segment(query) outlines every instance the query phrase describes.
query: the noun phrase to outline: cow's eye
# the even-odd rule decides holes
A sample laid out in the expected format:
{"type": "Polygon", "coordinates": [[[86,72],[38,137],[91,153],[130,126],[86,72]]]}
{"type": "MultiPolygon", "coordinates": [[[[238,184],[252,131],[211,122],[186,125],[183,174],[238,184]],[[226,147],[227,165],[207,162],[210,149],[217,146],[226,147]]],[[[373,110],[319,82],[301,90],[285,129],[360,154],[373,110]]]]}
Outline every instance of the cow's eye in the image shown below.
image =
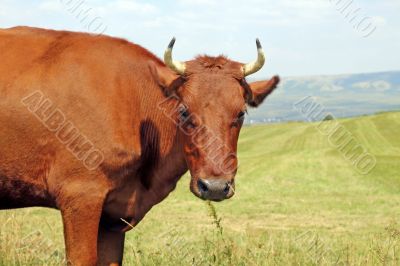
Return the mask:
{"type": "Polygon", "coordinates": [[[185,121],[189,118],[190,114],[187,107],[183,105],[182,105],[180,106],[179,107],[179,119],[184,122],[185,121]]]}
{"type": "Polygon", "coordinates": [[[185,127],[188,128],[195,128],[196,126],[194,122],[193,121],[193,117],[190,112],[189,112],[187,107],[185,105],[181,105],[178,110],[179,111],[179,115],[180,125],[185,127]]]}
{"type": "Polygon", "coordinates": [[[245,111],[240,111],[238,115],[238,119],[241,120],[243,120],[245,116],[245,111]]]}
{"type": "Polygon", "coordinates": [[[234,120],[232,124],[232,127],[239,127],[243,122],[245,117],[246,111],[240,111],[237,116],[234,120]]]}

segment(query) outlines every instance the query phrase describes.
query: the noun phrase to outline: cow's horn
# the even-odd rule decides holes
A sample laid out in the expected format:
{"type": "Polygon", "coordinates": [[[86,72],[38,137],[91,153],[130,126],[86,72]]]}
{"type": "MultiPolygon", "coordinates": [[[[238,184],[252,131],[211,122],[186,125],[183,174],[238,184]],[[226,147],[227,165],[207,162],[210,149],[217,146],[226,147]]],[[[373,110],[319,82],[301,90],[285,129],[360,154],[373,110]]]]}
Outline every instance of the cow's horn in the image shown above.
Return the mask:
{"type": "Polygon", "coordinates": [[[246,64],[243,65],[243,72],[244,76],[247,76],[256,72],[260,70],[263,66],[265,62],[265,55],[260,42],[258,38],[257,37],[256,41],[258,56],[257,60],[253,62],[246,64]]]}
{"type": "Polygon", "coordinates": [[[173,46],[174,46],[176,40],[174,36],[170,42],[164,54],[164,61],[167,66],[174,71],[179,74],[182,75],[185,73],[185,69],[186,69],[185,63],[178,61],[173,60],[172,55],[173,46]]]}

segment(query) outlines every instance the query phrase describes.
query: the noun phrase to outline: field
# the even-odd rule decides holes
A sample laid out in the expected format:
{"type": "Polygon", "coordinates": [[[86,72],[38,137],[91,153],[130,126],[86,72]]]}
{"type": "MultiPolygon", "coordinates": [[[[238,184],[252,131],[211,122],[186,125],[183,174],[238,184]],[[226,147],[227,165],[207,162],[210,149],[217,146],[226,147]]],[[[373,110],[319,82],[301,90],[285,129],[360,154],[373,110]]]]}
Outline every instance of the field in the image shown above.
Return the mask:
{"type": "MultiPolygon", "coordinates": [[[[226,202],[209,204],[194,197],[189,190],[189,177],[184,175],[175,191],[164,201],[152,209],[141,223],[128,234],[125,250],[125,265],[400,265],[400,113],[393,112],[355,118],[350,118],[339,121],[363,147],[375,156],[377,164],[368,175],[359,174],[353,165],[342,157],[341,153],[329,143],[328,138],[316,130],[316,124],[296,122],[246,127],[242,130],[239,146],[240,167],[236,182],[236,195],[226,202]]],[[[51,210],[36,208],[23,210],[0,212],[0,265],[59,265],[64,256],[61,221],[59,213],[51,210]]]]}

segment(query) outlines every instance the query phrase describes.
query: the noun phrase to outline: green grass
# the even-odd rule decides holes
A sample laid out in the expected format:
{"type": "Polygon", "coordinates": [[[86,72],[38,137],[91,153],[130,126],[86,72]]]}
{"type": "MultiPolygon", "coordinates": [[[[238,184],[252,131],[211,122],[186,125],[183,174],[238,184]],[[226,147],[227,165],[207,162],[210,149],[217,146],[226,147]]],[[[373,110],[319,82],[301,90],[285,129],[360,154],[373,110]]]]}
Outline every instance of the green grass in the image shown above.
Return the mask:
{"type": "MultiPolygon", "coordinates": [[[[351,163],[343,159],[339,151],[330,145],[326,137],[317,131],[314,124],[295,122],[291,123],[245,127],[240,137],[239,150],[240,165],[236,183],[236,195],[230,200],[220,203],[209,204],[194,197],[189,190],[189,176],[184,176],[173,193],[164,201],[153,208],[136,228],[128,233],[125,254],[125,265],[353,265],[400,265],[400,111],[340,120],[360,144],[376,157],[378,163],[368,175],[359,174],[351,163]]],[[[64,255],[61,222],[59,212],[38,208],[0,212],[0,265],[59,265],[64,255]]]]}

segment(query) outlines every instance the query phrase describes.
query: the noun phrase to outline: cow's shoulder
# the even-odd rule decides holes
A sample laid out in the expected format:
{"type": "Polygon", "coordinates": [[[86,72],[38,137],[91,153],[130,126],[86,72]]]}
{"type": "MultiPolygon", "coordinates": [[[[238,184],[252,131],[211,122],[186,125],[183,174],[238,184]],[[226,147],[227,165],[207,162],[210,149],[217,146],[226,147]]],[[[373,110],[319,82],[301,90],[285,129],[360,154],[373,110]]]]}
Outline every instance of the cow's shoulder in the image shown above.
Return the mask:
{"type": "Polygon", "coordinates": [[[104,160],[101,165],[101,169],[105,175],[109,178],[113,180],[123,178],[129,176],[135,175],[140,166],[141,162],[140,157],[140,151],[136,150],[131,150],[119,147],[114,146],[113,148],[107,150],[104,154],[104,160]]]}

